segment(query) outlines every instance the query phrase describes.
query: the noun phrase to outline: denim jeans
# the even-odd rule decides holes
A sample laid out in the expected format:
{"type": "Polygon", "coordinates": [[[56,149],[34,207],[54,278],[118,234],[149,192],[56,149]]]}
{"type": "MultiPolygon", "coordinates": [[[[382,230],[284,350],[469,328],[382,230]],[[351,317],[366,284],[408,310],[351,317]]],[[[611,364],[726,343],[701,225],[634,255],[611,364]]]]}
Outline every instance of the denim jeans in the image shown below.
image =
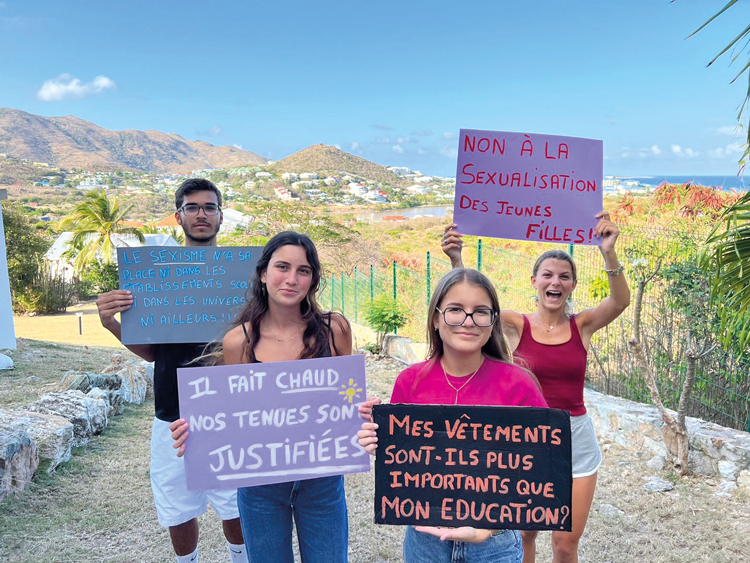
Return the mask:
{"type": "Polygon", "coordinates": [[[438,537],[417,531],[413,527],[409,526],[406,531],[404,542],[404,563],[520,563],[523,558],[523,552],[520,533],[514,530],[503,530],[486,541],[478,544],[452,541],[441,541],[438,537]]]}
{"type": "Polygon", "coordinates": [[[299,481],[242,488],[238,489],[238,504],[249,563],[293,563],[292,532],[292,518],[296,527],[302,563],[346,563],[348,559],[348,517],[342,476],[332,476],[299,481]]]}

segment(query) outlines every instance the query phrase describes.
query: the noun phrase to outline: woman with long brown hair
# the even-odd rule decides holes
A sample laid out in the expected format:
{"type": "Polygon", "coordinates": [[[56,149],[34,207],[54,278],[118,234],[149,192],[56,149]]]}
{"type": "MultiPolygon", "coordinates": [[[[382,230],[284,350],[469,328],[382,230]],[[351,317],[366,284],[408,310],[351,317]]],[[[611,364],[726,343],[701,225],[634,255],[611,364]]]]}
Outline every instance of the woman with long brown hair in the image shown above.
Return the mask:
{"type": "MultiPolygon", "coordinates": [[[[341,314],[321,312],[315,298],[321,278],[321,267],[314,243],[305,235],[287,230],[276,235],[266,244],[252,277],[249,299],[222,342],[223,364],[233,364],[280,361],[347,355],[351,354],[352,338],[350,324],[341,314]]],[[[293,563],[292,536],[293,521],[296,528],[302,560],[306,563],[345,563],[348,559],[348,522],[343,477],[339,475],[283,483],[240,488],[237,493],[240,517],[250,563],[293,563]]],[[[171,425],[179,456],[184,452],[188,424],[182,418],[171,425]]]]}

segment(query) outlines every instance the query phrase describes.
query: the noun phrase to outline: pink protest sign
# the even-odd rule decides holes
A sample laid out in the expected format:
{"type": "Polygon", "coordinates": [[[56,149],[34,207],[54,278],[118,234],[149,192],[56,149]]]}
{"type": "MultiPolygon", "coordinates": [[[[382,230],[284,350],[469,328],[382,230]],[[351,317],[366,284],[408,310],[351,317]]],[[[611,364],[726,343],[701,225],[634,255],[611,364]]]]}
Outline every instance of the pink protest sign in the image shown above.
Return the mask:
{"type": "Polygon", "coordinates": [[[602,241],[593,235],[597,221],[595,216],[603,207],[603,143],[599,140],[560,136],[461,129],[459,140],[454,219],[459,231],[465,234],[512,239],[592,245],[600,245],[602,241]]]}
{"type": "Polygon", "coordinates": [[[364,355],[290,361],[178,369],[178,385],[181,417],[189,423],[190,433],[186,443],[185,466],[188,490],[227,489],[369,471],[370,457],[357,443],[357,433],[362,423],[357,407],[366,399],[366,389],[364,355]]]}

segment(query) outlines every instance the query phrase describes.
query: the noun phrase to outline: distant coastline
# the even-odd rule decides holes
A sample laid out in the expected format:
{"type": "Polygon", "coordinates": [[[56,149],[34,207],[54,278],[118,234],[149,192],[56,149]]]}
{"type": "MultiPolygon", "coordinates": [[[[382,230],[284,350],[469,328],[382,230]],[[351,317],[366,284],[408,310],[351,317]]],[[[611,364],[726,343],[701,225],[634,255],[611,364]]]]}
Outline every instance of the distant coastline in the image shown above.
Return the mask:
{"type": "Polygon", "coordinates": [[[725,191],[746,191],[750,182],[750,177],[731,175],[668,175],[662,176],[655,175],[651,176],[604,176],[604,193],[621,193],[627,191],[644,191],[649,192],[657,188],[661,183],[666,182],[673,184],[682,184],[689,182],[700,185],[720,188],[725,191]]]}

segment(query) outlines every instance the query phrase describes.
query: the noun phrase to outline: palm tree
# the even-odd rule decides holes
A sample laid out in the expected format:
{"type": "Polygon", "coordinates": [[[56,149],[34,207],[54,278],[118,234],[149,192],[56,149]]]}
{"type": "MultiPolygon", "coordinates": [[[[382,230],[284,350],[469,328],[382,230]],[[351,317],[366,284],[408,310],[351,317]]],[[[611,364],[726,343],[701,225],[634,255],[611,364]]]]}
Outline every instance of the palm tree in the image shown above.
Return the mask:
{"type": "Polygon", "coordinates": [[[72,214],[64,219],[61,224],[61,229],[73,231],[73,237],[70,242],[71,248],[80,249],[74,261],[74,266],[77,272],[81,271],[92,261],[98,259],[105,263],[111,263],[115,251],[115,247],[112,240],[113,235],[122,234],[135,236],[142,244],[146,241],[140,229],[121,225],[122,221],[133,206],[122,207],[117,197],[109,198],[103,188],[88,192],[84,201],[76,206],[72,214]]]}
{"type": "MultiPolygon", "coordinates": [[[[709,62],[707,66],[711,66],[715,61],[731,50],[738,48],[740,43],[745,39],[745,48],[748,44],[746,39],[750,39],[750,23],[724,48],[724,49],[709,62]]],[[[738,0],[729,0],[725,6],[688,37],[691,37],[700,31],[738,2],[738,0]]],[[[746,134],[745,147],[739,163],[744,167],[750,154],[750,121],[746,129],[746,134]]],[[[750,80],[748,80],[748,87],[745,98],[740,105],[737,120],[741,121],[744,110],[750,101],[750,80]]],[[[748,60],[741,69],[732,81],[733,83],[750,69],[750,60],[748,60]]],[[[740,54],[732,55],[731,64],[740,58],[740,54]]]]}
{"type": "MultiPolygon", "coordinates": [[[[712,300],[718,308],[723,330],[723,340],[725,344],[743,353],[750,343],[750,317],[746,314],[750,306],[750,192],[747,192],[724,211],[720,219],[707,239],[707,248],[703,256],[702,264],[704,269],[712,278],[711,285],[712,300]]],[[[734,49],[738,49],[741,43],[745,40],[745,48],[750,37],[750,25],[747,25],[722,51],[708,63],[709,66],[723,55],[734,49]]],[[[739,162],[742,171],[750,155],[750,123],[746,131],[747,135],[744,150],[739,162]]],[[[690,36],[697,33],[733,6],[739,0],[729,0],[725,6],[690,36]]],[[[738,122],[742,119],[743,112],[750,101],[750,80],[745,98],[739,107],[738,122]]],[[[750,60],[743,65],[733,82],[750,69],[750,60]]],[[[733,54],[730,64],[735,62],[741,55],[733,54]]]]}

